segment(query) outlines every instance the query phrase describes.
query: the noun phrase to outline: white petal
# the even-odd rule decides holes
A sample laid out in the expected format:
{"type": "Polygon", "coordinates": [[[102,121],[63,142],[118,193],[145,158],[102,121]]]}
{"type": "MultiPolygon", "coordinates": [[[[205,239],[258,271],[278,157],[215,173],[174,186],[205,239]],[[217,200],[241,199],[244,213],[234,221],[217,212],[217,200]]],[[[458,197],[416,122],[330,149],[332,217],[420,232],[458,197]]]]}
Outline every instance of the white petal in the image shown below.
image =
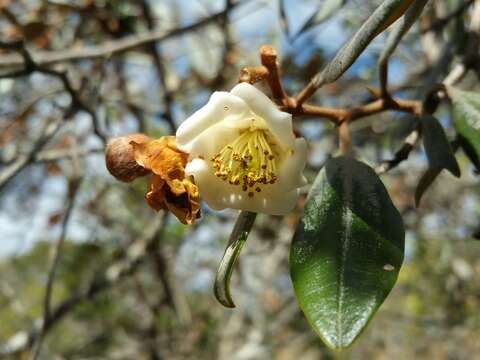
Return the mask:
{"type": "Polygon", "coordinates": [[[240,83],[233,88],[230,93],[244,100],[254,113],[265,120],[270,130],[280,142],[284,146],[293,148],[295,140],[292,125],[292,115],[288,113],[280,111],[274,103],[262,92],[253,86],[247,83],[240,83]]]}
{"type": "Polygon", "coordinates": [[[307,182],[303,174],[307,158],[307,144],[305,138],[297,138],[295,141],[295,145],[292,154],[284,159],[283,163],[281,163],[278,173],[278,179],[277,181],[280,187],[284,189],[289,190],[300,187],[306,184],[307,182]]]}
{"type": "Polygon", "coordinates": [[[231,191],[231,185],[217,178],[214,174],[212,169],[207,161],[197,158],[186,164],[185,173],[193,176],[196,184],[199,188],[200,196],[212,209],[219,210],[226,208],[225,201],[225,197],[229,195],[231,191]]]}
{"type": "Polygon", "coordinates": [[[195,159],[186,165],[186,173],[193,176],[199,188],[200,196],[212,209],[219,210],[229,208],[245,210],[275,215],[283,215],[291,211],[295,205],[299,194],[298,189],[286,191],[278,184],[264,186],[261,193],[255,193],[253,197],[249,197],[246,192],[241,190],[240,186],[231,185],[215,176],[209,162],[199,159],[195,159]]]}
{"type": "Polygon", "coordinates": [[[190,153],[196,137],[210,127],[222,121],[226,120],[233,121],[247,118],[251,113],[247,104],[240,98],[227,92],[214,92],[210,98],[209,102],[203,107],[193,114],[180,125],[176,133],[176,141],[179,148],[184,151],[190,153]]]}
{"type": "Polygon", "coordinates": [[[198,157],[202,157],[209,160],[211,156],[219,152],[223,147],[232,142],[240,135],[239,130],[226,125],[225,122],[220,122],[207,129],[198,135],[191,143],[190,148],[189,159],[193,159],[198,157]]]}

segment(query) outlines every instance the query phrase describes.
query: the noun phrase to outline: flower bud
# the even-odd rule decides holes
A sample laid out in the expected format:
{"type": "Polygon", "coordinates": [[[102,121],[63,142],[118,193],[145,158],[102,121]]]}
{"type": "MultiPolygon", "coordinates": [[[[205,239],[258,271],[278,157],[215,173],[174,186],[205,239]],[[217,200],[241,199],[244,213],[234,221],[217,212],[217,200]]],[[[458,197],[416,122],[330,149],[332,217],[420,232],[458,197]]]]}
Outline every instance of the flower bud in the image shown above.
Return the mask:
{"type": "Polygon", "coordinates": [[[106,159],[106,166],[110,173],[117,179],[124,182],[130,182],[136,179],[136,178],[148,175],[151,171],[139,165],[135,159],[134,154],[134,147],[129,143],[133,141],[133,142],[141,144],[151,140],[151,138],[141,133],[136,133],[111,139],[106,146],[105,161],[106,159]]]}

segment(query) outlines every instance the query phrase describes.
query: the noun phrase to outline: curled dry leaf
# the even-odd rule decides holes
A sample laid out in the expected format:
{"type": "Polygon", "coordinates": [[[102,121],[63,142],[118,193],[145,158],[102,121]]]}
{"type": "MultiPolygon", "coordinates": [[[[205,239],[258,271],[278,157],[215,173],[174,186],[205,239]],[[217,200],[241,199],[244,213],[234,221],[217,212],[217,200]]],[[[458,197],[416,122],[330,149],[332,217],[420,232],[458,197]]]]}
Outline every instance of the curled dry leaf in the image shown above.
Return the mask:
{"type": "Polygon", "coordinates": [[[130,142],[133,148],[134,157],[137,164],[153,173],[150,184],[150,188],[146,195],[146,199],[149,206],[158,211],[159,209],[170,210],[183,224],[193,224],[200,215],[199,196],[198,189],[190,176],[186,176],[185,171],[185,165],[187,164],[188,154],[178,149],[176,145],[174,136],[166,136],[158,139],[140,143],[135,141],[130,142]]]}

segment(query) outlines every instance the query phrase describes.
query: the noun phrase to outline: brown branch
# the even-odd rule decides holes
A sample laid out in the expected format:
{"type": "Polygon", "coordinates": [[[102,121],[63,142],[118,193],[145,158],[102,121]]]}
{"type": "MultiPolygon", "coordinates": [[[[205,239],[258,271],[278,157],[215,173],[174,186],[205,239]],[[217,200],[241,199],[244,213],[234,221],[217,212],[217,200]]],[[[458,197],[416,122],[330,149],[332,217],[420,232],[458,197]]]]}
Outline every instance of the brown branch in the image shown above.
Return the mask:
{"type": "MultiPolygon", "coordinates": [[[[88,59],[104,58],[130,51],[151,43],[160,42],[185,33],[197,30],[204,26],[220,20],[225,16],[225,12],[229,12],[241,3],[236,1],[228,8],[213,14],[192,24],[166,31],[162,30],[148,32],[141,34],[129,36],[118,40],[111,41],[95,46],[89,46],[57,51],[38,51],[32,52],[32,57],[38,65],[49,65],[61,62],[88,59]]],[[[23,60],[21,56],[15,55],[3,55],[0,61],[0,68],[14,67],[23,65],[23,60]]],[[[245,0],[242,4],[246,3],[245,0]]]]}
{"type": "Polygon", "coordinates": [[[69,107],[64,115],[65,118],[69,118],[76,114],[79,111],[85,111],[92,119],[94,132],[105,144],[106,140],[106,137],[100,129],[98,119],[94,111],[81,100],[80,96],[73,86],[66,73],[51,69],[34,61],[32,56],[26,48],[23,41],[15,41],[10,43],[0,42],[0,48],[12,50],[20,54],[23,60],[23,68],[13,72],[1,74],[0,79],[5,78],[12,78],[28,76],[36,72],[52,76],[61,81],[66,92],[68,92],[71,98],[71,102],[69,107]]]}
{"type": "Polygon", "coordinates": [[[50,322],[51,316],[51,305],[54,283],[58,267],[60,261],[62,248],[65,241],[68,226],[80,184],[80,178],[75,178],[70,183],[67,204],[62,222],[60,235],[56,242],[52,245],[51,256],[51,262],[48,274],[44,300],[42,327],[33,346],[31,357],[32,360],[36,360],[40,354],[41,349],[45,333],[46,325],[50,322]]]}
{"type": "MultiPolygon", "coordinates": [[[[436,111],[441,99],[445,96],[445,91],[444,93],[445,86],[452,85],[461,80],[466,75],[466,67],[461,63],[454,66],[450,72],[445,78],[441,84],[431,89],[427,94],[424,101],[420,105],[418,115],[424,112],[432,114],[436,111]]],[[[421,135],[420,127],[417,123],[417,127],[405,138],[403,146],[396,152],[393,159],[384,161],[375,168],[376,173],[380,175],[389,171],[397,166],[402,162],[408,159],[409,155],[419,140],[421,135]]],[[[372,93],[377,93],[373,88],[372,93]]]]}
{"type": "Polygon", "coordinates": [[[417,127],[405,138],[403,146],[396,152],[393,159],[384,161],[375,168],[376,174],[380,175],[389,171],[400,164],[401,162],[406,160],[420,138],[420,134],[419,127],[417,127]]]}
{"type": "Polygon", "coordinates": [[[189,305],[181,288],[181,284],[174,278],[174,274],[172,270],[172,265],[169,259],[173,257],[167,255],[167,252],[163,244],[157,242],[150,252],[154,265],[156,275],[162,285],[165,295],[165,299],[168,305],[174,310],[178,320],[181,325],[188,325],[191,321],[191,313],[189,305]]]}
{"type": "Polygon", "coordinates": [[[317,88],[313,82],[312,81],[306,86],[305,86],[295,98],[295,100],[298,106],[302,105],[305,101],[313,95],[317,89],[317,88]]]}
{"type": "Polygon", "coordinates": [[[122,279],[135,273],[146,258],[157,241],[159,241],[163,233],[163,224],[165,224],[165,214],[157,216],[141,236],[131,244],[122,258],[113,260],[102,275],[93,278],[85,288],[79,289],[52,309],[49,321],[44,326],[41,319],[35,320],[32,328],[28,331],[21,331],[16,333],[0,346],[0,358],[2,358],[16,354],[30,348],[36,341],[42,328],[45,335],[60,321],[74,310],[79,305],[85,301],[92,300],[100,293],[109,289],[119,283],[122,279]]]}
{"type": "Polygon", "coordinates": [[[338,125],[345,121],[352,122],[365,117],[389,110],[409,113],[417,115],[421,113],[422,109],[422,102],[418,100],[411,100],[396,98],[386,98],[384,99],[378,99],[360,106],[349,108],[344,108],[326,107],[309,104],[303,104],[299,107],[292,106],[282,106],[281,109],[294,115],[301,116],[317,116],[329,119],[331,121],[335,124],[338,125]]]}
{"type": "Polygon", "coordinates": [[[342,155],[346,155],[350,154],[351,150],[351,137],[350,133],[349,124],[346,120],[337,127],[338,131],[339,146],[340,152],[342,155]]]}
{"type": "Polygon", "coordinates": [[[263,45],[260,49],[260,53],[261,61],[262,65],[268,70],[268,74],[266,78],[268,84],[272,92],[273,97],[276,101],[282,105],[289,106],[291,102],[287,94],[284,90],[281,81],[279,68],[277,60],[277,51],[270,45],[263,45]]]}
{"type": "Polygon", "coordinates": [[[32,147],[27,154],[19,155],[16,160],[3,170],[0,174],[0,191],[1,193],[11,180],[25,168],[34,161],[36,155],[53,137],[64,123],[65,122],[57,121],[52,123],[48,123],[43,130],[41,134],[32,147]]]}
{"type": "MultiPolygon", "coordinates": [[[[289,97],[282,85],[278,63],[276,50],[270,45],[265,45],[260,48],[260,53],[262,65],[245,67],[241,69],[239,81],[244,81],[252,83],[265,79],[272,92],[272,96],[279,104],[279,108],[283,111],[290,113],[295,116],[314,116],[328,119],[338,126],[345,121],[351,122],[370,115],[390,110],[410,113],[418,115],[422,110],[422,102],[418,100],[408,100],[404,99],[387,97],[377,99],[371,102],[357,107],[347,108],[324,107],[307,103],[299,103],[297,98],[289,97]]],[[[381,97],[380,92],[371,90],[375,97],[381,97]]]]}
{"type": "Polygon", "coordinates": [[[247,66],[240,69],[240,73],[239,77],[238,82],[247,82],[251,84],[265,80],[269,74],[268,70],[265,66],[261,65],[256,65],[258,66],[247,66]]]}
{"type": "Polygon", "coordinates": [[[56,161],[75,156],[82,157],[95,154],[100,154],[104,155],[106,149],[100,148],[93,148],[81,147],[75,148],[71,147],[65,148],[54,148],[41,151],[36,153],[33,160],[36,163],[56,161]]]}
{"type": "MultiPolygon", "coordinates": [[[[173,117],[173,113],[172,109],[173,105],[173,96],[168,88],[166,80],[167,74],[167,70],[163,63],[161,50],[159,44],[151,43],[146,44],[148,52],[151,54],[158,78],[163,90],[163,99],[164,109],[163,116],[170,128],[172,134],[176,132],[176,126],[173,117]]],[[[147,28],[151,31],[155,29],[154,19],[152,15],[148,1],[142,0],[140,4],[147,28]]],[[[227,14],[228,10],[223,13],[227,14]]],[[[223,20],[223,17],[219,18],[223,20]]]]}

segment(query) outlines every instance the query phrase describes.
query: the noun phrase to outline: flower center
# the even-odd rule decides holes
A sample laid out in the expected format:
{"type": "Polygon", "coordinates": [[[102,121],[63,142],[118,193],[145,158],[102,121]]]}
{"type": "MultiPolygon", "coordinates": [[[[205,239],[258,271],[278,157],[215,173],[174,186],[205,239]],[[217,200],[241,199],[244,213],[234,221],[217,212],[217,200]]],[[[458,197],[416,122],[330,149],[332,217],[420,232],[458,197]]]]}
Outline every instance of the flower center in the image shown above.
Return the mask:
{"type": "Polygon", "coordinates": [[[254,197],[254,191],[261,192],[261,185],[274,184],[277,178],[276,163],[275,155],[267,139],[267,135],[265,131],[257,128],[250,128],[242,134],[231,143],[227,145],[211,158],[215,171],[215,175],[221,179],[228,182],[232,185],[241,185],[243,191],[248,192],[249,197],[254,197]]]}

